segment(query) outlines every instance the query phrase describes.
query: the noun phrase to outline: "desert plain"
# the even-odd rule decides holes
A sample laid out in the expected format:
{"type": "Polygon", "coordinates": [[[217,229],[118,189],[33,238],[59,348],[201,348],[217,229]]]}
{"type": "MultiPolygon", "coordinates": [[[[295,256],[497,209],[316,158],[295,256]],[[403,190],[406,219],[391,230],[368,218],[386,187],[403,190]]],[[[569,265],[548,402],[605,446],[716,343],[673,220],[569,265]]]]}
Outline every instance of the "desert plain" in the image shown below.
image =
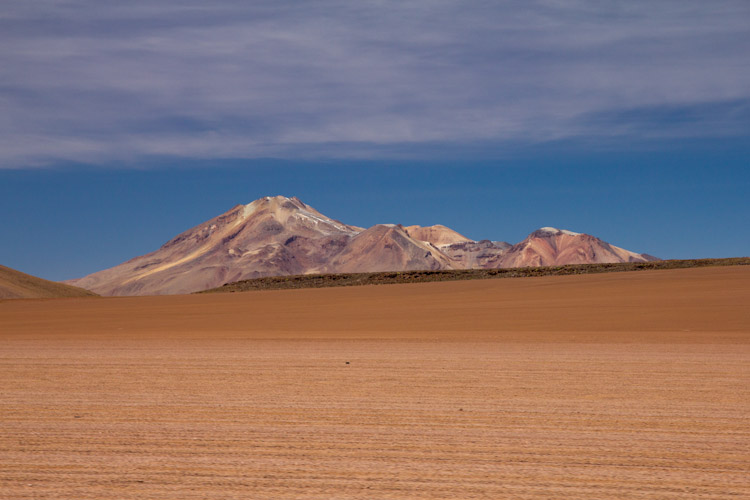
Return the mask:
{"type": "Polygon", "coordinates": [[[4,499],[330,499],[337,498],[564,499],[709,499],[750,498],[750,265],[592,275],[154,297],[40,299],[0,301],[0,497],[4,499]]]}

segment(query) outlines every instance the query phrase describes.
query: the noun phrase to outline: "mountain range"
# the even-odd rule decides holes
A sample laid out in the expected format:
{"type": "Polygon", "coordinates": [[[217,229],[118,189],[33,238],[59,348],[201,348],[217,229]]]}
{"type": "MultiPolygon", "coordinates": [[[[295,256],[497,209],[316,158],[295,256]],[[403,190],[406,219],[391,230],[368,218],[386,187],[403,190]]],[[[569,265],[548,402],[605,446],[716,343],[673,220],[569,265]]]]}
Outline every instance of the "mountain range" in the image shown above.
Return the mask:
{"type": "Polygon", "coordinates": [[[537,230],[517,244],[491,240],[474,241],[442,225],[425,227],[394,224],[378,224],[367,229],[346,224],[327,217],[295,197],[263,197],[246,205],[240,205],[173,238],[156,251],[135,258],[116,266],[66,283],[104,295],[141,295],[189,293],[219,286],[229,282],[267,276],[330,273],[548,266],[585,263],[642,262],[659,259],[617,247],[590,235],[548,227],[537,230]]]}

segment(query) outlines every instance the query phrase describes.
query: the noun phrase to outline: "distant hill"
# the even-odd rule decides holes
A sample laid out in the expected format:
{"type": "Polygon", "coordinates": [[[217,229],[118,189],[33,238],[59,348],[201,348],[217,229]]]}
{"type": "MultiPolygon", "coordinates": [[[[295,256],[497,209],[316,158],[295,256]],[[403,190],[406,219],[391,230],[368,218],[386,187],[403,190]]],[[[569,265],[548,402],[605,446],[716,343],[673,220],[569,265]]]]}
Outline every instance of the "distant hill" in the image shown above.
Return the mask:
{"type": "Polygon", "coordinates": [[[85,297],[86,296],[96,296],[96,294],[84,289],[64,284],[46,280],[0,265],[0,299],[29,298],[85,297]]]}
{"type": "Polygon", "coordinates": [[[640,254],[620,248],[590,235],[549,227],[545,227],[531,233],[526,239],[519,243],[510,247],[500,260],[499,267],[505,268],[553,266],[576,264],[619,263],[655,261],[660,260],[647,254],[640,254]]]}
{"type": "Polygon", "coordinates": [[[367,229],[346,224],[326,216],[297,198],[277,196],[260,198],[247,205],[238,205],[225,213],[178,235],[157,250],[113,267],[67,283],[85,288],[103,295],[148,295],[188,293],[217,287],[227,283],[271,276],[433,270],[491,269],[566,265],[573,264],[647,262],[655,259],[651,256],[622,249],[590,235],[548,227],[533,232],[523,241],[515,245],[503,241],[489,240],[474,241],[445,226],[405,226],[398,224],[377,224],[367,229]]]}

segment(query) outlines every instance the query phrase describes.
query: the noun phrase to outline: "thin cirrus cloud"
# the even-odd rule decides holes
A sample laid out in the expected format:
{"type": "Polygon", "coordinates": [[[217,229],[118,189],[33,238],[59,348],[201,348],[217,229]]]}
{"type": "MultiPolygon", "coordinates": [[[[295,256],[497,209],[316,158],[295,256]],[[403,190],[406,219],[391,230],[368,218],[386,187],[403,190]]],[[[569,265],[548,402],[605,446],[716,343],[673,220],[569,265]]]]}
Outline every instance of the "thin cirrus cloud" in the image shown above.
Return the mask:
{"type": "Polygon", "coordinates": [[[402,1],[245,2],[236,0],[161,2],[146,1],[106,2],[99,0],[39,1],[7,0],[0,14],[0,167],[18,167],[66,162],[129,162],[146,157],[219,158],[296,157],[375,157],[397,153],[429,157],[432,145],[508,144],[580,139],[595,141],[621,137],[646,139],[747,136],[750,113],[750,3],[744,0],[701,0],[608,2],[547,0],[495,2],[402,1]]]}

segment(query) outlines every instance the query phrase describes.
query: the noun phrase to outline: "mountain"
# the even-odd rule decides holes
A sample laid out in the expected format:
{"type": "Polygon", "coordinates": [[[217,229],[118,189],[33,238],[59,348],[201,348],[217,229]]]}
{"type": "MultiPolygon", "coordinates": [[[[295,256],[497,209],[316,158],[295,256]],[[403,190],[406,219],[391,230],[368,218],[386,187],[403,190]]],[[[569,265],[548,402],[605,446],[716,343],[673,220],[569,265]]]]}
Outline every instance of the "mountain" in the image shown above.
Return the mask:
{"type": "Polygon", "coordinates": [[[238,205],[227,212],[180,234],[153,252],[130,260],[117,266],[68,282],[103,295],[135,295],[187,293],[216,287],[230,282],[268,276],[328,273],[516,267],[579,263],[648,261],[654,258],[618,248],[592,236],[551,228],[538,229],[518,245],[488,240],[474,241],[444,226],[404,226],[396,224],[378,224],[367,229],[349,225],[327,217],[295,197],[264,197],[247,205],[238,205]]]}
{"type": "Polygon", "coordinates": [[[403,226],[391,224],[379,224],[359,233],[350,240],[344,249],[332,259],[329,265],[324,268],[326,272],[335,273],[372,272],[398,270],[423,270],[454,269],[451,259],[441,252],[431,243],[414,239],[407,232],[403,226]]]}
{"type": "Polygon", "coordinates": [[[74,297],[95,296],[96,294],[84,289],[55,282],[46,280],[0,265],[0,299],[23,298],[41,298],[74,297]]]}
{"type": "Polygon", "coordinates": [[[247,205],[238,205],[227,212],[179,235],[154,252],[130,260],[113,268],[67,282],[106,295],[135,295],[187,293],[221,285],[228,282],[265,276],[315,272],[327,264],[331,257],[345,247],[349,239],[363,230],[328,218],[298,199],[278,196],[261,198],[247,205]]]}
{"type": "Polygon", "coordinates": [[[495,242],[488,240],[482,240],[477,242],[473,241],[455,243],[441,247],[442,252],[449,256],[456,266],[461,269],[492,268],[502,267],[499,263],[512,244],[505,242],[495,242]]]}
{"type": "Polygon", "coordinates": [[[556,266],[570,264],[631,262],[643,262],[657,259],[646,254],[640,254],[617,247],[590,235],[549,227],[544,227],[532,233],[521,242],[510,247],[498,261],[498,267],[527,267],[556,266]]]}
{"type": "Polygon", "coordinates": [[[419,241],[426,242],[438,247],[459,243],[472,242],[470,239],[443,225],[436,225],[424,227],[416,225],[403,227],[404,232],[410,237],[419,241]]]}

